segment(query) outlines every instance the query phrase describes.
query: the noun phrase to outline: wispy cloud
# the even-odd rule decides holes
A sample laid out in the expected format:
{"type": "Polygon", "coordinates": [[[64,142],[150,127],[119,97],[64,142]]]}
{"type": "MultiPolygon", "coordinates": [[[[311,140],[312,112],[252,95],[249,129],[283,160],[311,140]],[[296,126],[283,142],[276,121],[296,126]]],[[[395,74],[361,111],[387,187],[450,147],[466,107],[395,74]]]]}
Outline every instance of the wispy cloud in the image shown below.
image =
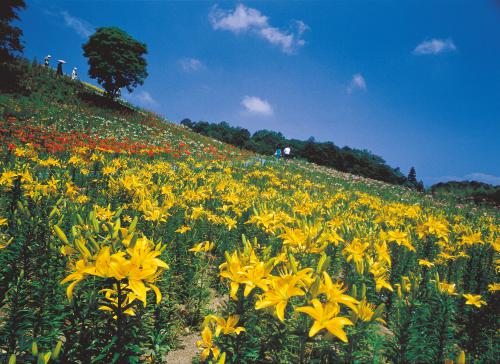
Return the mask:
{"type": "Polygon", "coordinates": [[[130,102],[135,103],[136,103],[141,106],[146,107],[154,107],[159,105],[158,103],[149,92],[145,91],[140,91],[136,93],[132,93],[124,95],[124,98],[130,102]]]}
{"type": "Polygon", "coordinates": [[[357,90],[366,91],[367,87],[366,82],[363,76],[359,73],[353,75],[350,83],[347,88],[347,91],[349,94],[357,90]]]}
{"type": "Polygon", "coordinates": [[[262,14],[259,10],[240,4],[233,10],[224,10],[214,6],[209,14],[209,19],[214,30],[226,30],[237,34],[249,32],[257,35],[272,44],[278,46],[284,53],[291,54],[306,43],[302,38],[303,33],[310,28],[302,21],[293,21],[290,29],[284,30],[270,25],[268,17],[262,14]]]}
{"type": "Polygon", "coordinates": [[[263,28],[268,26],[268,17],[264,16],[258,10],[244,6],[243,4],[239,4],[233,11],[220,9],[216,6],[214,6],[209,14],[209,18],[214,29],[228,30],[237,33],[246,31],[253,28],[263,28]]]}
{"type": "Polygon", "coordinates": [[[273,109],[269,102],[258,97],[254,96],[244,96],[241,102],[242,106],[244,107],[246,111],[251,113],[265,115],[273,115],[273,109]]]}
{"type": "Polygon", "coordinates": [[[418,55],[434,55],[442,53],[447,52],[455,51],[457,49],[455,43],[450,39],[432,39],[430,40],[426,40],[417,45],[413,51],[413,54],[418,55]]]}
{"type": "Polygon", "coordinates": [[[199,60],[194,58],[183,58],[179,60],[179,63],[183,71],[189,73],[198,71],[204,68],[205,67],[203,63],[199,60]]]}
{"type": "Polygon", "coordinates": [[[66,26],[72,29],[79,35],[83,38],[88,38],[93,32],[94,28],[91,24],[84,20],[71,15],[66,11],[62,11],[61,14],[62,17],[66,26]]]}

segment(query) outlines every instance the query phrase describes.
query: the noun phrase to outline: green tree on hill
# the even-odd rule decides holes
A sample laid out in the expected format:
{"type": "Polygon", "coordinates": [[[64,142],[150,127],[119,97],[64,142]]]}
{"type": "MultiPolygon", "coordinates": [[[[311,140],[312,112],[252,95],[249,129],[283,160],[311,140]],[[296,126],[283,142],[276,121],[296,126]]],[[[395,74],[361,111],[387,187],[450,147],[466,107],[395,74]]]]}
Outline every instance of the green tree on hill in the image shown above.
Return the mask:
{"type": "Polygon", "coordinates": [[[415,189],[420,192],[424,192],[425,188],[424,187],[423,181],[417,181],[416,172],[415,168],[413,167],[412,166],[407,177],[406,181],[406,185],[411,188],[415,189]]]}
{"type": "Polygon", "coordinates": [[[417,183],[416,172],[414,167],[411,167],[411,168],[408,175],[407,179],[409,183],[414,184],[416,185],[417,183]]]}
{"type": "Polygon", "coordinates": [[[10,24],[14,20],[19,20],[18,11],[26,7],[24,0],[0,0],[0,61],[4,61],[12,58],[14,52],[15,53],[22,52],[23,46],[20,38],[23,33],[21,29],[10,24]]]}
{"type": "Polygon", "coordinates": [[[147,48],[145,44],[134,39],[128,34],[119,28],[113,27],[97,28],[97,30],[89,39],[87,43],[83,45],[84,56],[88,58],[89,70],[89,76],[97,80],[103,87],[109,97],[113,98],[119,95],[120,88],[125,88],[131,93],[135,87],[143,84],[144,80],[148,75],[146,68],[148,63],[144,57],[147,52],[147,48]]]}

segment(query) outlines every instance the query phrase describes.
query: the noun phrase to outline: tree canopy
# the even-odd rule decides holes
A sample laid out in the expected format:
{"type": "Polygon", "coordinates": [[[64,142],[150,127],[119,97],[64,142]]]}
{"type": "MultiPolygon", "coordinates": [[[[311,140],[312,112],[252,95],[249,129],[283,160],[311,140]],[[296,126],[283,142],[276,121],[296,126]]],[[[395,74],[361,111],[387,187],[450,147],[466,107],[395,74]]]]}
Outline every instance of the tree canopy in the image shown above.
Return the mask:
{"type": "Polygon", "coordinates": [[[12,20],[19,20],[18,11],[26,7],[24,0],[2,0],[0,3],[0,61],[6,60],[12,57],[14,53],[19,53],[23,51],[23,46],[21,41],[21,37],[23,33],[21,29],[11,24],[12,20]]]}
{"type": "MultiPolygon", "coordinates": [[[[338,170],[355,174],[395,184],[404,184],[408,181],[398,168],[393,169],[380,157],[366,150],[360,150],[347,147],[340,148],[332,142],[318,142],[312,137],[307,140],[287,139],[282,133],[268,130],[258,130],[252,136],[248,130],[240,127],[232,127],[227,122],[211,123],[204,121],[194,122],[189,119],[183,119],[181,124],[199,133],[242,148],[269,155],[274,153],[277,145],[291,147],[292,155],[318,164],[334,168],[338,170]]],[[[416,186],[408,185],[408,187],[416,188],[416,186]]]]}
{"type": "Polygon", "coordinates": [[[148,75],[146,68],[148,63],[144,57],[147,53],[147,45],[134,39],[124,31],[115,27],[104,27],[98,29],[89,39],[87,43],[83,45],[84,56],[88,58],[89,70],[89,76],[97,80],[107,92],[108,96],[113,97],[117,96],[121,88],[125,88],[131,93],[135,87],[143,84],[144,80],[148,75]]]}
{"type": "Polygon", "coordinates": [[[411,168],[408,175],[407,180],[408,178],[408,182],[413,183],[417,183],[416,174],[415,168],[413,167],[411,167],[411,168]]]}

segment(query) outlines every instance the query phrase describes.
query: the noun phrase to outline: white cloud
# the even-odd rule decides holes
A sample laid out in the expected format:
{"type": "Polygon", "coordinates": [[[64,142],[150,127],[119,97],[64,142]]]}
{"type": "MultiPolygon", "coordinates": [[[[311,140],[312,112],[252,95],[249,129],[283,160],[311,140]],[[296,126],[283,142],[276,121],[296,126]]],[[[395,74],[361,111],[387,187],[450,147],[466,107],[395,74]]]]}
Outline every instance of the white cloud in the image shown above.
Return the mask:
{"type": "Polygon", "coordinates": [[[273,111],[272,107],[269,102],[258,97],[254,96],[244,96],[241,102],[245,109],[247,111],[251,113],[266,115],[272,115],[273,111]]]}
{"type": "Polygon", "coordinates": [[[130,102],[139,104],[140,106],[149,107],[153,107],[158,106],[158,102],[154,99],[150,93],[146,91],[140,91],[136,93],[131,93],[124,95],[124,98],[128,100],[130,102]]]}
{"type": "Polygon", "coordinates": [[[271,43],[278,46],[282,48],[283,51],[287,53],[291,51],[293,47],[295,40],[293,34],[287,34],[282,32],[278,29],[273,27],[267,27],[260,29],[259,34],[264,38],[271,43]]]}
{"type": "Polygon", "coordinates": [[[198,71],[204,68],[204,64],[199,60],[194,58],[183,58],[179,60],[179,63],[184,72],[188,72],[189,73],[198,71]]]}
{"type": "Polygon", "coordinates": [[[210,20],[214,29],[228,30],[236,33],[248,30],[252,28],[262,28],[268,26],[268,18],[260,13],[258,10],[247,7],[240,3],[232,12],[228,10],[223,10],[216,7],[212,8],[209,17],[210,20]]]}
{"type": "Polygon", "coordinates": [[[306,31],[310,29],[304,22],[300,20],[296,20],[295,22],[295,26],[296,24],[298,34],[302,34],[306,31]]]}
{"type": "Polygon", "coordinates": [[[78,18],[71,15],[66,11],[62,11],[61,14],[64,20],[65,25],[70,28],[74,30],[77,34],[84,38],[88,38],[93,32],[94,27],[93,29],[92,25],[84,20],[78,18]]]}
{"type": "Polygon", "coordinates": [[[356,90],[366,91],[367,87],[366,82],[363,76],[359,73],[356,73],[358,74],[353,75],[350,83],[347,88],[347,92],[350,93],[354,92],[356,90]]]}
{"type": "Polygon", "coordinates": [[[278,46],[284,53],[291,54],[306,43],[300,37],[309,27],[301,20],[294,21],[294,29],[284,30],[274,27],[269,24],[269,18],[261,13],[259,10],[247,7],[242,4],[238,4],[234,10],[225,10],[213,7],[209,14],[209,19],[212,25],[215,30],[225,30],[230,31],[236,34],[248,32],[258,35],[272,44],[278,46]]]}
{"type": "Polygon", "coordinates": [[[418,55],[434,55],[445,52],[454,51],[457,49],[454,43],[451,39],[432,39],[421,42],[413,51],[413,54],[418,55]]]}

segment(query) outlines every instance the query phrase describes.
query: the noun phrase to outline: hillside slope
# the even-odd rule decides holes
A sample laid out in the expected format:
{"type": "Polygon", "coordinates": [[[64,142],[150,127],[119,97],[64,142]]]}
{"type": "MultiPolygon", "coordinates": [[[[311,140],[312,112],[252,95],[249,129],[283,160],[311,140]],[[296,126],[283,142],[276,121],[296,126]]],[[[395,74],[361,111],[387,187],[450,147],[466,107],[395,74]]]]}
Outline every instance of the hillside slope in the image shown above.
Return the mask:
{"type": "Polygon", "coordinates": [[[474,181],[448,181],[450,182],[438,183],[430,187],[430,191],[434,196],[443,197],[449,197],[461,200],[462,201],[472,201],[478,203],[484,203],[499,207],[500,207],[500,185],[495,186],[490,184],[474,181]]]}
{"type": "Polygon", "coordinates": [[[497,313],[499,309],[500,215],[498,210],[437,201],[408,189],[301,162],[284,162],[247,153],[201,136],[144,111],[109,102],[77,83],[45,73],[35,66],[28,74],[30,90],[0,94],[1,114],[0,137],[0,362],[12,356],[24,363],[46,360],[64,363],[163,363],[183,332],[196,330],[201,333],[195,362],[230,363],[337,363],[376,362],[381,363],[494,362],[500,355],[497,313]]]}
{"type": "Polygon", "coordinates": [[[18,86],[10,90],[5,90],[0,96],[0,114],[6,120],[11,120],[12,128],[21,128],[25,126],[29,128],[23,142],[40,142],[40,140],[28,140],[30,133],[44,135],[49,139],[51,133],[57,133],[56,138],[85,139],[85,142],[99,143],[100,148],[131,148],[135,150],[162,152],[177,157],[181,155],[189,155],[194,152],[198,158],[208,153],[218,157],[229,156],[234,157],[245,154],[238,149],[192,132],[181,126],[170,122],[159,116],[136,107],[122,100],[115,102],[101,96],[97,87],[77,81],[73,81],[66,77],[56,77],[54,70],[23,62],[17,67],[21,80],[18,86]]]}

